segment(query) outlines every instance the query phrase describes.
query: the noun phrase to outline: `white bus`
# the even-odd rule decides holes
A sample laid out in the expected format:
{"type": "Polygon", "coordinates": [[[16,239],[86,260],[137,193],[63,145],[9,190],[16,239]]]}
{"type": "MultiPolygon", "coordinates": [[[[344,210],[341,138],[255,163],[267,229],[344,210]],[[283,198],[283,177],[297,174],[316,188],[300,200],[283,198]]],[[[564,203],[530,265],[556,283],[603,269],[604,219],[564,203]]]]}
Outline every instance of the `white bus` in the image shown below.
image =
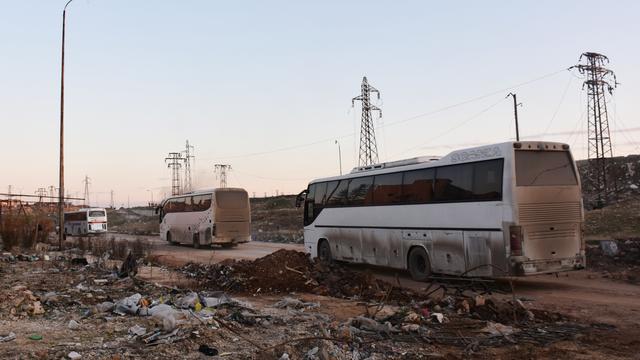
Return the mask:
{"type": "Polygon", "coordinates": [[[574,161],[567,144],[530,141],[504,143],[455,151],[439,159],[418,158],[357,168],[347,175],[314,180],[298,197],[298,203],[304,202],[304,246],[312,257],[375,265],[408,270],[414,279],[425,280],[433,273],[467,276],[498,277],[508,275],[527,275],[568,271],[585,267],[585,249],[582,233],[583,212],[580,183],[574,161]]]}
{"type": "Polygon", "coordinates": [[[64,235],[71,236],[82,236],[89,235],[104,234],[108,232],[107,221],[107,214],[105,208],[83,208],[76,211],[68,212],[64,212],[64,235]]]}
{"type": "Polygon", "coordinates": [[[216,189],[196,191],[182,195],[178,195],[165,199],[158,208],[161,239],[173,244],[191,244],[196,248],[205,245],[220,245],[224,247],[231,247],[251,240],[250,225],[251,214],[248,194],[244,189],[236,188],[220,188],[216,189]]]}

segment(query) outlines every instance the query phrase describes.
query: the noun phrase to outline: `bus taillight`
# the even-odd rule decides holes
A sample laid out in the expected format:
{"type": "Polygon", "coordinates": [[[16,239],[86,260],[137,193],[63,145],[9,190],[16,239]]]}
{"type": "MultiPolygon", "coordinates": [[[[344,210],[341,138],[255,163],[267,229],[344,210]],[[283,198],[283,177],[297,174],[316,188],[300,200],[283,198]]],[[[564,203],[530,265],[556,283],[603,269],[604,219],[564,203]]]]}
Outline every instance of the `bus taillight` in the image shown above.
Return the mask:
{"type": "Polygon", "coordinates": [[[510,234],[510,240],[511,256],[522,256],[522,226],[510,226],[509,230],[510,234]]]}

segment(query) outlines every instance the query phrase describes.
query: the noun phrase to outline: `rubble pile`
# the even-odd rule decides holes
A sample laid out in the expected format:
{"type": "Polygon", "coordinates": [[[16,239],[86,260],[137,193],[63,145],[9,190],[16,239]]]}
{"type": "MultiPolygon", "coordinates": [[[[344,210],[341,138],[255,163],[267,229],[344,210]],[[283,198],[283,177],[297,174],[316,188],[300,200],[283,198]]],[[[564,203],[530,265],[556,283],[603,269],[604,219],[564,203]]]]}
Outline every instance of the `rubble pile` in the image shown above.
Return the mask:
{"type": "Polygon", "coordinates": [[[626,281],[632,283],[640,283],[640,239],[627,239],[625,240],[612,240],[600,241],[588,244],[587,249],[587,265],[590,270],[601,272],[603,277],[626,281]]]}
{"type": "Polygon", "coordinates": [[[201,281],[205,279],[204,286],[208,289],[228,291],[242,293],[258,293],[275,294],[293,292],[308,292],[321,295],[344,298],[351,298],[365,300],[382,299],[404,301],[419,299],[424,296],[417,292],[400,288],[378,279],[367,273],[354,271],[338,263],[324,263],[317,259],[311,260],[307,254],[301,252],[289,250],[280,250],[271,254],[253,261],[227,261],[217,264],[208,265],[191,263],[184,266],[181,270],[187,277],[201,281]]]}

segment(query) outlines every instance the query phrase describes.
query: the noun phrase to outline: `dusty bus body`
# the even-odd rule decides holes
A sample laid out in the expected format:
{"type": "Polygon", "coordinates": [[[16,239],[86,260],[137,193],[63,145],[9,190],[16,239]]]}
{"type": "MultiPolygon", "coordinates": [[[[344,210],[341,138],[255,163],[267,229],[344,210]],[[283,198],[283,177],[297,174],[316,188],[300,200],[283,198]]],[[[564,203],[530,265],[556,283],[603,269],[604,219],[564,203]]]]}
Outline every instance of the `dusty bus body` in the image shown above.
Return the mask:
{"type": "Polygon", "coordinates": [[[304,231],[305,249],[311,256],[408,270],[414,278],[424,280],[432,273],[471,276],[496,277],[511,275],[519,276],[575,270],[585,267],[584,243],[582,237],[583,215],[580,184],[575,163],[566,143],[532,142],[509,142],[455,151],[439,159],[418,158],[354,169],[350,174],[315,180],[299,196],[299,203],[304,203],[304,231]]]}
{"type": "Polygon", "coordinates": [[[209,190],[195,191],[187,194],[175,196],[165,199],[157,209],[159,215],[161,239],[172,243],[191,244],[196,248],[205,245],[235,246],[239,243],[249,242],[251,238],[250,225],[250,207],[248,195],[244,189],[236,188],[220,188],[209,190]]]}

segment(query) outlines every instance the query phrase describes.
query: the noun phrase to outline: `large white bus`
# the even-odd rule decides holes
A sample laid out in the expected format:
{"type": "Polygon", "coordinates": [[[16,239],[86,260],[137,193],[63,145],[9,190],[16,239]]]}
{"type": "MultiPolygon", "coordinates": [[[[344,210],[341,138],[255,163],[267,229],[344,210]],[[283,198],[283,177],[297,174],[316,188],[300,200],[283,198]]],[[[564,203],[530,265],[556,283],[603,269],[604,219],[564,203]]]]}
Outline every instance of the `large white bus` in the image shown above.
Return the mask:
{"type": "Polygon", "coordinates": [[[164,200],[158,208],[161,239],[173,244],[190,244],[197,248],[204,245],[219,245],[228,247],[251,241],[250,224],[251,217],[249,199],[246,190],[239,188],[218,188],[216,189],[196,191],[187,194],[173,196],[164,200]]]}
{"type": "Polygon", "coordinates": [[[108,229],[107,222],[107,214],[105,208],[83,208],[76,211],[66,212],[64,214],[64,234],[68,236],[79,236],[103,234],[107,233],[108,229]]]}
{"type": "Polygon", "coordinates": [[[579,176],[568,145],[560,143],[529,141],[503,143],[455,151],[439,159],[418,158],[357,168],[347,175],[314,180],[298,197],[298,203],[304,202],[304,246],[312,257],[375,265],[408,270],[414,279],[425,280],[433,273],[470,276],[496,277],[508,275],[527,275],[568,271],[585,267],[585,248],[582,236],[583,211],[579,176]]]}

